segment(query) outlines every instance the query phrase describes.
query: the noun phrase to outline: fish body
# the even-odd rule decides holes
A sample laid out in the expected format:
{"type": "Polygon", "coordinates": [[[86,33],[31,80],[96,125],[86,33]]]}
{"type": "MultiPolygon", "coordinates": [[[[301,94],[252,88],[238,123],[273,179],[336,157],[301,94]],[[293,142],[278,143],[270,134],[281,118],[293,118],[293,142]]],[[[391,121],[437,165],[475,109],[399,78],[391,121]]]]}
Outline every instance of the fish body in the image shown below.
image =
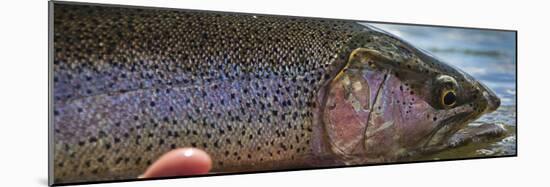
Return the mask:
{"type": "Polygon", "coordinates": [[[358,164],[397,160],[431,146],[438,145],[465,124],[498,106],[497,97],[484,86],[463,72],[445,64],[391,35],[353,21],[192,11],[110,7],[55,3],[53,20],[54,36],[53,82],[54,182],[59,183],[135,178],[163,153],[178,147],[198,147],[212,156],[214,172],[251,171],[358,164]],[[451,99],[444,97],[442,102],[453,101],[453,105],[442,106],[441,93],[454,91],[451,99]]]}

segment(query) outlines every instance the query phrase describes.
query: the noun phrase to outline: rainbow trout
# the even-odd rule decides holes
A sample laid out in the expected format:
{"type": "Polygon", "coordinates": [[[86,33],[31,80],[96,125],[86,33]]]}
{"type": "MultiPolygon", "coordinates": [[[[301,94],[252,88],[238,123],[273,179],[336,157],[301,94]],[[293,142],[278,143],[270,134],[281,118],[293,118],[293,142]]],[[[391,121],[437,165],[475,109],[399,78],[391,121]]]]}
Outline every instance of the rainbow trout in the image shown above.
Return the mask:
{"type": "Polygon", "coordinates": [[[354,21],[198,11],[110,7],[95,5],[75,5],[55,2],[53,18],[53,43],[53,149],[54,183],[61,183],[135,178],[163,153],[178,147],[195,147],[205,150],[213,158],[213,172],[253,171],[296,168],[309,168],[399,161],[405,158],[446,147],[453,134],[483,114],[494,110],[501,104],[494,93],[467,74],[442,62],[396,37],[374,28],[354,21]]]}

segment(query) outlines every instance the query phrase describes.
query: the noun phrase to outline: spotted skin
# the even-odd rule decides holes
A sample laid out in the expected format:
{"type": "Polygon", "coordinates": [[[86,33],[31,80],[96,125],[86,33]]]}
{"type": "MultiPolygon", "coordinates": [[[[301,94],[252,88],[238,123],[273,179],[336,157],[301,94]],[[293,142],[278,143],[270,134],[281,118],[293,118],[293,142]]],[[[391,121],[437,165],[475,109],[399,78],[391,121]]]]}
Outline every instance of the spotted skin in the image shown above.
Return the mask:
{"type": "Polygon", "coordinates": [[[54,28],[56,32],[54,43],[55,51],[54,69],[55,131],[55,177],[61,181],[89,180],[95,176],[115,176],[125,177],[136,176],[161,154],[175,147],[196,147],[206,150],[214,159],[214,170],[234,169],[243,165],[258,165],[277,161],[299,159],[312,152],[308,145],[311,138],[311,113],[316,91],[326,79],[344,44],[359,27],[349,22],[263,16],[250,16],[230,14],[63,5],[55,5],[54,28]]]}
{"type": "MultiPolygon", "coordinates": [[[[321,166],[325,163],[341,164],[339,154],[334,152],[334,145],[326,139],[328,127],[323,126],[322,113],[325,105],[327,89],[334,79],[348,64],[350,55],[356,48],[367,48],[375,50],[412,71],[424,71],[429,74],[456,70],[430,62],[420,52],[396,38],[352,21],[174,10],[110,7],[54,3],[54,59],[53,64],[54,98],[54,182],[61,183],[135,178],[163,153],[178,147],[195,147],[205,150],[213,159],[213,172],[250,171],[321,166]]],[[[434,100],[429,93],[418,89],[419,100],[434,100]]],[[[411,86],[404,89],[412,93],[413,87],[422,83],[410,82],[411,86]]],[[[367,94],[371,101],[380,100],[373,94],[367,94]]],[[[366,86],[377,87],[375,83],[363,81],[366,86]]],[[[470,88],[477,91],[480,86],[474,85],[470,88]]],[[[368,108],[378,106],[371,103],[368,108]]],[[[396,79],[400,80],[396,70],[396,79]]]]}

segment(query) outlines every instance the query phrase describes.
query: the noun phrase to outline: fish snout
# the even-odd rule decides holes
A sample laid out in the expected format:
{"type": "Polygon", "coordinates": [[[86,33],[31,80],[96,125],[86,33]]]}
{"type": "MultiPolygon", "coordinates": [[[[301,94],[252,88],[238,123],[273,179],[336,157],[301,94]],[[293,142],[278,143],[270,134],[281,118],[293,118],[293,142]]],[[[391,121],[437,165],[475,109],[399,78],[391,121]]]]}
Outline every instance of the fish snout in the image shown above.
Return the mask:
{"type": "Polygon", "coordinates": [[[486,86],[482,84],[480,84],[482,87],[482,91],[485,102],[486,100],[487,105],[485,111],[485,113],[489,113],[494,111],[498,109],[501,103],[501,101],[499,97],[497,96],[495,92],[494,92],[486,86]]]}
{"type": "Polygon", "coordinates": [[[491,112],[497,110],[501,103],[500,98],[494,94],[488,94],[486,97],[488,104],[487,108],[487,112],[491,112]]]}

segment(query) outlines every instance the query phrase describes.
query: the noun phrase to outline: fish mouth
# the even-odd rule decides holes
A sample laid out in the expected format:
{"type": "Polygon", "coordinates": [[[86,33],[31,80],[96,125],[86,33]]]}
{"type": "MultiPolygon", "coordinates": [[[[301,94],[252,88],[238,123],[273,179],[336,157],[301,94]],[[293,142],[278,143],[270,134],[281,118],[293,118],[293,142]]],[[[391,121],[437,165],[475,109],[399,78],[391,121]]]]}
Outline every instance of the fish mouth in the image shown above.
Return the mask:
{"type": "Polygon", "coordinates": [[[434,152],[440,150],[444,148],[445,144],[444,145],[445,140],[458,130],[462,128],[470,122],[477,118],[472,118],[475,114],[465,111],[464,112],[458,113],[445,119],[441,121],[427,137],[424,144],[421,146],[421,150],[428,152],[434,152]]]}

